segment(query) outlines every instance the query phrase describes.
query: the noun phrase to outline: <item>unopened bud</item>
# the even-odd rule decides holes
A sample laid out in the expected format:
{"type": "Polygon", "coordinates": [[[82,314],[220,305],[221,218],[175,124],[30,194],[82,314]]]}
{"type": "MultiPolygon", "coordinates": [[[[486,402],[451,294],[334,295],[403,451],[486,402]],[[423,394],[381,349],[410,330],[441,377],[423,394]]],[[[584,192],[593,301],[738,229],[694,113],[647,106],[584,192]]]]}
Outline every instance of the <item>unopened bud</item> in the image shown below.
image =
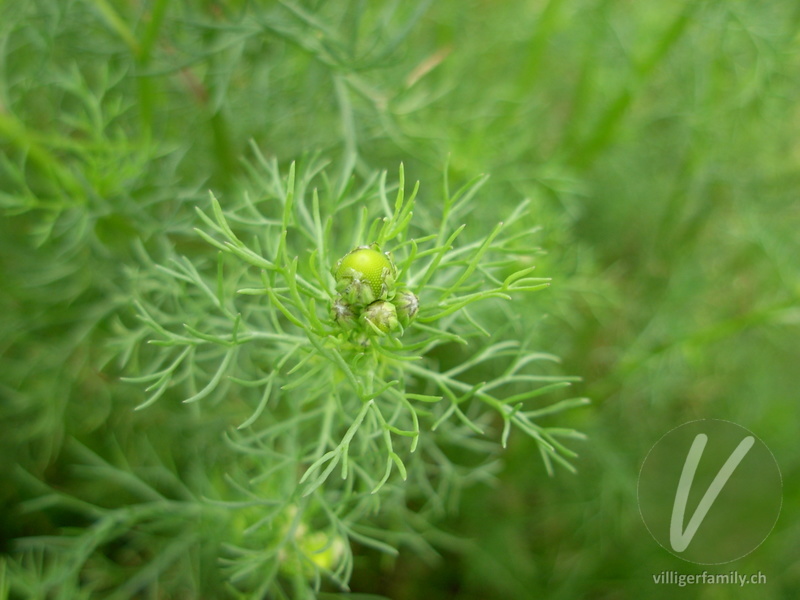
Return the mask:
{"type": "Polygon", "coordinates": [[[396,267],[388,256],[380,251],[376,244],[370,246],[362,246],[355,249],[343,257],[337,264],[333,270],[337,289],[345,300],[356,306],[366,306],[377,300],[384,300],[391,296],[394,292],[396,273],[396,267]]]}
{"type": "Polygon", "coordinates": [[[397,328],[399,324],[395,306],[389,302],[385,301],[378,301],[367,306],[361,315],[361,319],[367,322],[367,328],[370,324],[383,333],[387,333],[397,328]]]}
{"type": "Polygon", "coordinates": [[[399,322],[403,327],[407,327],[416,315],[419,309],[419,299],[414,293],[405,289],[396,294],[393,300],[399,322]]]}
{"type": "Polygon", "coordinates": [[[344,330],[350,330],[356,327],[358,323],[357,317],[353,310],[351,305],[346,302],[343,298],[338,297],[334,299],[332,306],[332,316],[335,322],[344,330]]]}

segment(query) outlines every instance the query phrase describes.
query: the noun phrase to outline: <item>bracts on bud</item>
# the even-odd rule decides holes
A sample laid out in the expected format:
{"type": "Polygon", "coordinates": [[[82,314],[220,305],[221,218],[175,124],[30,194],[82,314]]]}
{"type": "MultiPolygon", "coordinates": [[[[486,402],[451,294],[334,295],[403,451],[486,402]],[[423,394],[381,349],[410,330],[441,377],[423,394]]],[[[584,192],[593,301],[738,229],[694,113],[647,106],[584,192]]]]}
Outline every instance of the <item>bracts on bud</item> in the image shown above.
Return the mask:
{"type": "Polygon", "coordinates": [[[349,253],[339,261],[333,271],[337,289],[345,300],[356,306],[366,306],[377,300],[385,300],[393,295],[397,270],[389,255],[381,253],[376,244],[369,246],[360,246],[349,253]]]}
{"type": "Polygon", "coordinates": [[[354,333],[362,342],[371,336],[384,335],[403,329],[409,325],[419,310],[419,301],[417,296],[405,287],[401,287],[397,280],[398,270],[393,261],[390,253],[383,253],[376,243],[366,246],[359,246],[340,259],[332,270],[336,283],[337,295],[332,302],[332,319],[347,334],[354,333]]]}
{"type": "Polygon", "coordinates": [[[403,289],[396,294],[393,300],[399,322],[404,328],[407,327],[416,315],[419,309],[419,299],[414,293],[407,289],[403,289]]]}
{"type": "Polygon", "coordinates": [[[391,303],[387,301],[378,301],[371,304],[362,312],[360,317],[367,327],[372,327],[376,329],[381,333],[385,334],[398,328],[399,323],[395,306],[391,303]]]}

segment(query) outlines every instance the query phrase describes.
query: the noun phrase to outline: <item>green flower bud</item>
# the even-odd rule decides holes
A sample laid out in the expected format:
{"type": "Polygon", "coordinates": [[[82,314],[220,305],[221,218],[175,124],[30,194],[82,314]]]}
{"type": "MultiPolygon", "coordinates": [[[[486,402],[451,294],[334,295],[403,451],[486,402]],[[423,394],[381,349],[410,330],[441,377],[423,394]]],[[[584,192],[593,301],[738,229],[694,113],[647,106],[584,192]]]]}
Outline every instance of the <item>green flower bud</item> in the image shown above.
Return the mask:
{"type": "Polygon", "coordinates": [[[384,334],[398,328],[399,323],[395,306],[389,302],[385,301],[376,301],[365,308],[361,315],[361,319],[365,321],[365,327],[370,328],[369,324],[371,324],[384,334]]]}
{"type": "Polygon", "coordinates": [[[396,294],[393,300],[393,303],[396,309],[398,319],[403,328],[407,327],[416,315],[419,309],[419,299],[414,293],[409,290],[405,289],[396,294]]]}
{"type": "Polygon", "coordinates": [[[359,276],[344,278],[337,283],[337,289],[348,302],[357,307],[362,307],[370,304],[378,299],[371,285],[359,276]]]}
{"type": "Polygon", "coordinates": [[[353,310],[353,307],[344,300],[341,296],[337,296],[334,300],[332,306],[332,316],[335,322],[344,330],[350,330],[356,327],[358,324],[357,316],[353,310]]]}
{"type": "Polygon", "coordinates": [[[388,255],[381,253],[376,244],[370,246],[360,246],[349,253],[339,261],[333,271],[336,282],[336,288],[342,295],[345,300],[356,306],[366,306],[377,300],[384,300],[393,295],[397,271],[395,266],[388,255]]]}
{"type": "MultiPolygon", "coordinates": [[[[295,544],[287,544],[279,550],[280,568],[285,574],[293,576],[301,575],[310,579],[316,575],[314,565],[322,569],[333,571],[338,566],[346,551],[346,544],[344,539],[338,535],[319,530],[311,530],[305,522],[301,521],[296,526],[294,530],[294,538],[295,544]]],[[[289,521],[282,526],[280,532],[282,536],[288,535],[289,521]]],[[[291,506],[287,512],[287,516],[294,516],[297,512],[296,507],[291,506]]]]}

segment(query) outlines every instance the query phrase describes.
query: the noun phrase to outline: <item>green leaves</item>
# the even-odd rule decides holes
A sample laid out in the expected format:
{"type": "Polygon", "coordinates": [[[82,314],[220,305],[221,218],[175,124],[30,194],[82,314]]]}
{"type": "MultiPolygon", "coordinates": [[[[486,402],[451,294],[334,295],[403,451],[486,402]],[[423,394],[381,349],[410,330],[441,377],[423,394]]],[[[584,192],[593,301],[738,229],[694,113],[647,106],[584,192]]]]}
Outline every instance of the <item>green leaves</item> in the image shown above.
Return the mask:
{"type": "MultiPolygon", "coordinates": [[[[142,330],[130,339],[153,339],[132,352],[140,371],[127,381],[146,385],[150,395],[140,409],[172,397],[219,416],[227,427],[233,463],[247,465],[248,481],[232,481],[238,490],[267,486],[271,504],[278,489],[287,502],[274,507],[275,516],[301,507],[330,533],[313,533],[321,539],[353,539],[386,549],[386,539],[357,532],[366,497],[386,502],[402,490],[433,490],[440,484],[429,482],[427,460],[440,455],[439,444],[471,447],[479,436],[507,443],[514,428],[536,441],[548,468],[575,455],[560,439],[578,434],[538,424],[536,419],[583,404],[583,399],[563,401],[549,407],[538,404],[540,397],[570,384],[569,378],[536,372],[555,357],[528,349],[518,340],[504,339],[501,305],[548,286],[548,279],[531,277],[531,240],[537,228],[527,224],[525,202],[483,237],[472,237],[463,223],[485,178],[477,178],[441,202],[438,216],[425,209],[421,218],[413,219],[418,186],[406,197],[403,167],[394,191],[384,172],[368,178],[355,201],[342,197],[329,185],[317,160],[291,165],[283,176],[276,160],[267,160],[257,152],[255,162],[247,166],[254,188],[221,201],[212,193],[204,206],[197,207],[199,237],[211,247],[191,257],[170,256],[165,265],[147,264],[137,304],[142,330]],[[465,349],[459,364],[442,369],[436,353],[454,342],[465,349]],[[355,250],[347,245],[354,234],[360,240],[355,250]],[[464,310],[471,305],[483,307],[473,315],[464,310]]],[[[261,516],[248,526],[238,552],[262,552],[256,548],[272,548],[258,561],[279,561],[277,549],[292,540],[297,552],[305,545],[287,532],[283,542],[268,534],[261,516]]],[[[291,568],[295,574],[319,573],[312,559],[291,568]]],[[[438,477],[457,477],[454,466],[438,477]]]]}

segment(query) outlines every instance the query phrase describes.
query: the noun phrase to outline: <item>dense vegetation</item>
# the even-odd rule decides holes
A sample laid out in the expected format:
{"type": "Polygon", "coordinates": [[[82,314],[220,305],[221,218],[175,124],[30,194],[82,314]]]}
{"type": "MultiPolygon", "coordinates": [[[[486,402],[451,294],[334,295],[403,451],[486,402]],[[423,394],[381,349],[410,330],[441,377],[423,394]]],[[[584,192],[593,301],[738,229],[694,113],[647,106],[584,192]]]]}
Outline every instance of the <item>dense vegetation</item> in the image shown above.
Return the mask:
{"type": "MultiPolygon", "coordinates": [[[[423,2],[207,2],[88,0],[16,2],[0,1],[0,476],[1,598],[95,598],[300,597],[310,589],[375,594],[391,598],[668,598],[676,591],[652,582],[662,570],[704,571],[669,555],[651,539],[637,511],[636,478],[644,455],[661,434],[686,421],[707,417],[729,419],[754,431],[772,449],[784,475],[784,512],[766,543],[741,561],[707,570],[766,573],[759,598],[785,598],[800,585],[797,428],[800,150],[797,146],[800,6],[793,2],[630,2],[599,0],[423,2]],[[335,292],[330,268],[353,247],[379,240],[394,255],[402,281],[420,295],[420,315],[404,332],[383,336],[368,325],[370,367],[328,321],[325,291],[335,292]],[[353,477],[318,478],[329,457],[302,479],[318,449],[334,449],[356,420],[370,431],[354,443],[353,477]],[[321,380],[333,390],[361,390],[329,414],[320,410],[321,380]],[[367,404],[382,383],[404,412],[384,414],[367,404]],[[524,409],[502,403],[522,394],[524,409]],[[283,386],[281,400],[260,403],[283,386]]],[[[753,597],[753,589],[706,585],[685,590],[700,598],[753,597]]]]}

